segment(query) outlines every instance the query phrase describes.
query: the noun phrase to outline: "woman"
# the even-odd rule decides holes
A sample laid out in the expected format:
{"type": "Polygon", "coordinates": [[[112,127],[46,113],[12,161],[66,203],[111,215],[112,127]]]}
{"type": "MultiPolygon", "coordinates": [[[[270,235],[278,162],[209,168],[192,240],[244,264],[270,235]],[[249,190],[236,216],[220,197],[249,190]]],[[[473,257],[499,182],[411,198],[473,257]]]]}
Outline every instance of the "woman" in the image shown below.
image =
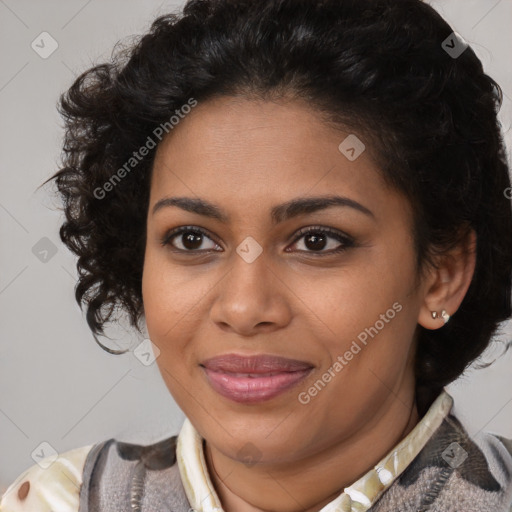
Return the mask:
{"type": "Polygon", "coordinates": [[[63,166],[54,176],[67,218],[60,231],[62,240],[78,257],[77,301],[87,306],[87,321],[96,338],[121,306],[139,332],[145,322],[164,382],[187,417],[180,433],[147,447],[108,439],[64,454],[46,468],[32,466],[9,487],[1,503],[2,512],[47,510],[86,511],[351,511],[509,511],[512,503],[512,441],[486,432],[472,438],[451,411],[454,399],[444,390],[488,345],[499,324],[511,316],[512,222],[508,169],[496,114],[501,102],[501,89],[485,72],[474,53],[432,8],[418,0],[236,0],[189,0],[182,15],[160,16],[141,40],[112,63],[97,66],[82,74],[60,101],[67,124],[63,166]]]}

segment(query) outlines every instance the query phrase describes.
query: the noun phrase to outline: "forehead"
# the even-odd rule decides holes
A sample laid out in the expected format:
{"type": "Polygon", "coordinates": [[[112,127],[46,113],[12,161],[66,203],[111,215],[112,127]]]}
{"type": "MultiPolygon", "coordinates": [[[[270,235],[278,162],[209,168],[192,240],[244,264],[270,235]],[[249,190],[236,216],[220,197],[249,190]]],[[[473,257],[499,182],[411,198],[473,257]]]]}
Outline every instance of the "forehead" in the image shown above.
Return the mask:
{"type": "MultiPolygon", "coordinates": [[[[155,158],[151,187],[151,205],[166,195],[212,198],[213,202],[235,208],[257,207],[294,197],[335,193],[349,197],[363,204],[379,205],[388,199],[391,192],[384,182],[376,165],[364,149],[355,159],[347,159],[347,154],[342,151],[344,142],[356,136],[326,123],[317,112],[298,102],[283,102],[259,101],[242,98],[225,97],[200,103],[176,125],[158,146],[155,158]]],[[[354,147],[359,152],[365,143],[356,138],[362,145],[354,147]]]]}
{"type": "MultiPolygon", "coordinates": [[[[310,154],[313,160],[316,153],[315,147],[335,144],[336,150],[340,137],[348,135],[323,121],[320,113],[310,108],[302,101],[281,100],[271,101],[255,100],[242,97],[220,97],[200,103],[188,114],[184,116],[162,141],[157,150],[157,158],[165,158],[166,154],[176,157],[177,152],[193,149],[194,156],[215,158],[218,151],[229,152],[234,159],[239,152],[239,158],[251,156],[259,149],[265,149],[265,154],[259,155],[263,158],[268,155],[275,157],[280,154],[289,159],[293,156],[286,152],[291,150],[299,159],[310,154]],[[218,149],[216,153],[209,154],[210,149],[218,149]]],[[[189,150],[185,156],[192,156],[189,150]]]]}

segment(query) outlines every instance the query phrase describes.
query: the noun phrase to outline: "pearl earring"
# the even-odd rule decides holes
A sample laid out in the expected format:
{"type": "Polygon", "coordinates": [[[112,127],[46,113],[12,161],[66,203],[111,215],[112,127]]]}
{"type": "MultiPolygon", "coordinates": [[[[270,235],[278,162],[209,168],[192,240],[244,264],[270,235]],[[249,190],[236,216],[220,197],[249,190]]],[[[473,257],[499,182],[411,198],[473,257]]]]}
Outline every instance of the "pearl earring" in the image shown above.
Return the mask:
{"type": "Polygon", "coordinates": [[[447,311],[443,309],[441,313],[441,315],[443,319],[445,324],[449,321],[450,317],[450,316],[447,312],[447,311]]]}
{"type": "MultiPolygon", "coordinates": [[[[441,313],[441,316],[445,324],[449,321],[450,317],[450,316],[444,308],[441,313]]],[[[435,319],[439,317],[437,311],[431,311],[432,318],[435,319]]]]}

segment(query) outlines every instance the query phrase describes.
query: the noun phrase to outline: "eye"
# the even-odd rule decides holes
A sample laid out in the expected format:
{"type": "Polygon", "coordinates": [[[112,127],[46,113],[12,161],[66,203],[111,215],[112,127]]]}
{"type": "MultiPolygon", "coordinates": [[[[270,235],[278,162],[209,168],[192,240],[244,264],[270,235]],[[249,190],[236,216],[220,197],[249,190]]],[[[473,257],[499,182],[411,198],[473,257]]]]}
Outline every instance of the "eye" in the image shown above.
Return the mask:
{"type": "MultiPolygon", "coordinates": [[[[179,252],[202,252],[198,250],[203,244],[205,238],[209,239],[213,244],[214,247],[219,245],[215,242],[212,239],[206,231],[201,228],[194,226],[182,226],[171,231],[165,234],[161,241],[162,246],[172,245],[179,252]],[[177,244],[173,243],[175,238],[177,240],[177,244]]],[[[212,247],[202,248],[206,251],[212,249],[212,247]]]]}
{"type": "MultiPolygon", "coordinates": [[[[303,245],[306,249],[299,249],[299,251],[317,255],[327,255],[342,252],[355,245],[353,239],[341,232],[326,227],[318,226],[313,226],[300,229],[292,245],[296,244],[299,240],[304,239],[303,245]]],[[[206,251],[219,250],[215,248],[221,246],[214,241],[207,231],[197,226],[182,226],[171,231],[165,234],[161,241],[162,246],[170,245],[176,249],[176,252],[184,252],[194,253],[206,251]],[[213,244],[209,247],[202,247],[206,238],[213,244]]],[[[291,252],[287,247],[286,252],[291,252]]]]}
{"type": "Polygon", "coordinates": [[[314,254],[316,253],[322,256],[342,252],[355,245],[354,240],[350,237],[341,232],[326,227],[318,226],[313,226],[300,229],[293,243],[296,244],[299,240],[304,239],[303,245],[306,249],[300,249],[300,251],[314,254]],[[331,250],[324,251],[327,248],[331,250]]]}

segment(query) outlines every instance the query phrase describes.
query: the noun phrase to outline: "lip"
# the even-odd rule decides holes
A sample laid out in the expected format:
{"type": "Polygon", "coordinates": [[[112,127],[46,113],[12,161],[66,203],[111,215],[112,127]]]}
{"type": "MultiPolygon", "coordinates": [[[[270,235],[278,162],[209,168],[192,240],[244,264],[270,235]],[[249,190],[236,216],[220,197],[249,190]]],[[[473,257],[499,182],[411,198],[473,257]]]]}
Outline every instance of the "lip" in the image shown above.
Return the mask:
{"type": "Polygon", "coordinates": [[[266,354],[247,356],[236,354],[224,354],[203,361],[201,365],[213,371],[229,373],[245,373],[258,374],[274,372],[290,372],[308,369],[315,366],[311,363],[304,361],[266,354]]]}
{"type": "Polygon", "coordinates": [[[269,400],[288,390],[306,378],[314,367],[311,363],[267,354],[252,356],[243,356],[236,354],[226,354],[205,360],[201,364],[212,388],[221,395],[238,403],[255,403],[269,400]]]}

